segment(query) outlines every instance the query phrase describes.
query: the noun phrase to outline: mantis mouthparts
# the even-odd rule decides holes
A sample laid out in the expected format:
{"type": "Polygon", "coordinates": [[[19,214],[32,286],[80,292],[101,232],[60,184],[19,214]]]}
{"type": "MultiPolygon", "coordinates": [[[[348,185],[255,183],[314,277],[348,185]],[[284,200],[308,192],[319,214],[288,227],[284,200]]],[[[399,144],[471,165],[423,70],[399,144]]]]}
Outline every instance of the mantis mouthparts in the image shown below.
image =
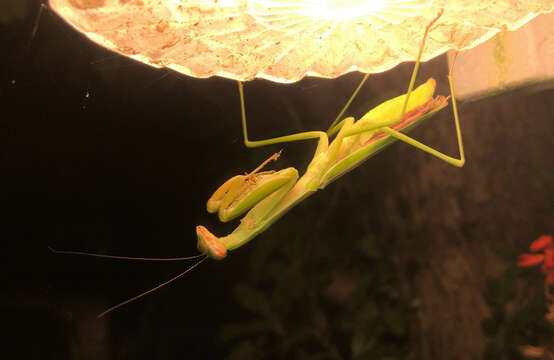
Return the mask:
{"type": "Polygon", "coordinates": [[[218,237],[211,233],[206,227],[200,225],[196,227],[196,231],[198,239],[197,246],[200,252],[204,253],[211,258],[218,260],[223,259],[227,254],[227,250],[218,237]]]}

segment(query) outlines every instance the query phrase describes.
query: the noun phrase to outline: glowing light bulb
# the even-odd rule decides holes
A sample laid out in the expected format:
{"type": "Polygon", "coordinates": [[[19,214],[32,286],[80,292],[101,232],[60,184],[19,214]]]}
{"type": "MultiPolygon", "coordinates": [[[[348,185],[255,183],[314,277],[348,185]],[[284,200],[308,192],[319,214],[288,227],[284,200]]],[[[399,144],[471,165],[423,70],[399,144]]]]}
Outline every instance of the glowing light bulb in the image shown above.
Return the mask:
{"type": "Polygon", "coordinates": [[[347,21],[364,16],[373,14],[386,6],[387,2],[386,0],[322,0],[309,1],[310,4],[303,9],[302,12],[315,18],[342,21],[347,21]]]}

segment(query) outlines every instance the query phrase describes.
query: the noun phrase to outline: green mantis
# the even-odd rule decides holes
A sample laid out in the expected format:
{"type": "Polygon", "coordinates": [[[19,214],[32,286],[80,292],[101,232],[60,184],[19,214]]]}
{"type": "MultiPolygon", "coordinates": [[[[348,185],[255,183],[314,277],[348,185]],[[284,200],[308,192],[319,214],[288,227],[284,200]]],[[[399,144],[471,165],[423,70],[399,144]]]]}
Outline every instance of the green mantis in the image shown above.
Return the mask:
{"type": "MultiPolygon", "coordinates": [[[[245,105],[242,83],[238,82],[244,143],[249,148],[301,140],[314,139],[318,141],[315,153],[304,174],[300,177],[297,170],[292,167],[277,171],[261,171],[267,163],[277,159],[281,153],[274,154],[249,174],[232,177],[218,188],[206,203],[208,212],[217,213],[222,222],[230,221],[246,213],[234,231],[227,236],[217,237],[202,225],[196,227],[197,245],[201,255],[186,258],[164,259],[169,260],[201,259],[182,273],[149,290],[112,307],[101,313],[99,317],[152,292],[187,274],[208,258],[219,259],[226,257],[228,251],[244,245],[266,229],[297,204],[351,170],[396,140],[401,140],[450,164],[459,167],[464,166],[465,158],[455,97],[453,90],[451,70],[448,77],[460,157],[459,159],[448,156],[406,135],[407,132],[448,105],[448,97],[434,95],[436,83],[432,78],[414,89],[414,85],[426,39],[431,27],[441,15],[442,11],[427,25],[407,92],[381,104],[356,121],[353,117],[341,118],[369,75],[365,76],[341,112],[327,131],[310,131],[259,141],[250,141],[247,133],[245,105]],[[334,139],[329,144],[329,137],[334,139]]],[[[86,255],[133,260],[165,260],[113,256],[51,249],[55,253],[86,255]]]]}
{"type": "Polygon", "coordinates": [[[299,178],[298,171],[292,167],[277,171],[259,171],[266,163],[277,158],[280,154],[275,154],[249,174],[235,176],[220,186],[208,201],[207,210],[213,213],[217,212],[221,221],[228,221],[247,212],[236,229],[227,236],[217,237],[204,226],[197,226],[198,248],[201,252],[214,259],[223,259],[228,251],[240,247],[262,232],[298,203],[357,166],[387,145],[397,140],[401,140],[450,164],[459,167],[464,166],[465,158],[455,97],[452,83],[451,70],[448,76],[460,156],[459,159],[448,156],[417,141],[404,134],[446,106],[449,99],[443,96],[433,97],[436,83],[432,78],[413,90],[421,56],[429,30],[442,13],[442,11],[426,28],[407,93],[387,101],[374,108],[357,121],[352,116],[339,121],[346,108],[365,80],[366,76],[341,113],[326,132],[320,131],[311,131],[259,141],[248,140],[244,99],[242,83],[238,82],[241,105],[241,113],[244,142],[247,147],[257,147],[271,144],[310,139],[318,139],[318,143],[312,160],[303,176],[299,178]],[[334,136],[333,142],[329,143],[330,136],[334,136]]]}

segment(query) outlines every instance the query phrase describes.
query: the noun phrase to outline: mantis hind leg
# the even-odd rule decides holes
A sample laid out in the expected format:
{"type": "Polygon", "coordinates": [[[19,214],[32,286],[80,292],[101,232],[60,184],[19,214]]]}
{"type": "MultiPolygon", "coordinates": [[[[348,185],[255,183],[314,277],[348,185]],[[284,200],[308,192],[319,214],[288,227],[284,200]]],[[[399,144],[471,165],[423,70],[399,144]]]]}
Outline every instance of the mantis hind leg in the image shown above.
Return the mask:
{"type": "MultiPolygon", "coordinates": [[[[465,164],[465,156],[460,126],[456,100],[453,87],[452,72],[454,64],[453,64],[449,71],[448,79],[452,101],[452,105],[456,130],[460,158],[455,158],[444,154],[406,135],[387,126],[381,128],[381,130],[397,139],[405,142],[442,160],[454,166],[461,167],[465,164]]],[[[427,25],[412,74],[408,90],[401,114],[400,119],[403,119],[406,112],[408,101],[414,85],[426,40],[431,26],[439,19],[443,12],[442,9],[433,20],[427,25]]]]}
{"type": "MultiPolygon", "coordinates": [[[[456,130],[460,158],[455,158],[444,154],[414,139],[399,131],[390,128],[390,126],[404,118],[411,93],[412,93],[421,60],[422,54],[429,31],[433,24],[439,19],[443,12],[442,9],[437,15],[427,26],[419,50],[417,59],[411,77],[410,82],[401,113],[401,116],[388,122],[378,129],[397,139],[405,142],[442,160],[454,166],[461,167],[465,164],[465,157],[461,132],[460,127],[456,100],[453,88],[452,71],[454,64],[450,67],[448,78],[452,101],[452,105],[456,130]]],[[[369,124],[366,130],[372,130],[376,129],[376,124],[369,124]]]]}
{"type": "Polygon", "coordinates": [[[404,134],[389,127],[382,128],[381,130],[397,139],[405,142],[440,159],[448,163],[457,167],[462,167],[465,163],[465,156],[459,120],[456,100],[453,88],[452,71],[451,67],[448,78],[452,101],[452,105],[457,139],[460,159],[449,156],[418,141],[404,134]]]}

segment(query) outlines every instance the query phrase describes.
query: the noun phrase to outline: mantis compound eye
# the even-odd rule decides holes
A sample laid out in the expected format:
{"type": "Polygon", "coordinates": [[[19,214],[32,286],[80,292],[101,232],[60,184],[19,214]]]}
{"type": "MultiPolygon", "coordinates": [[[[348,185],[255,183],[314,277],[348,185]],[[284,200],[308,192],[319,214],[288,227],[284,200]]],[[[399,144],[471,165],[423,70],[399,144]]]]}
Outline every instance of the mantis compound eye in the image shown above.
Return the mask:
{"type": "Polygon", "coordinates": [[[218,237],[211,233],[206,227],[199,225],[196,229],[198,239],[197,246],[200,252],[204,253],[211,258],[218,260],[225,258],[228,250],[225,247],[221,242],[218,237]]]}

